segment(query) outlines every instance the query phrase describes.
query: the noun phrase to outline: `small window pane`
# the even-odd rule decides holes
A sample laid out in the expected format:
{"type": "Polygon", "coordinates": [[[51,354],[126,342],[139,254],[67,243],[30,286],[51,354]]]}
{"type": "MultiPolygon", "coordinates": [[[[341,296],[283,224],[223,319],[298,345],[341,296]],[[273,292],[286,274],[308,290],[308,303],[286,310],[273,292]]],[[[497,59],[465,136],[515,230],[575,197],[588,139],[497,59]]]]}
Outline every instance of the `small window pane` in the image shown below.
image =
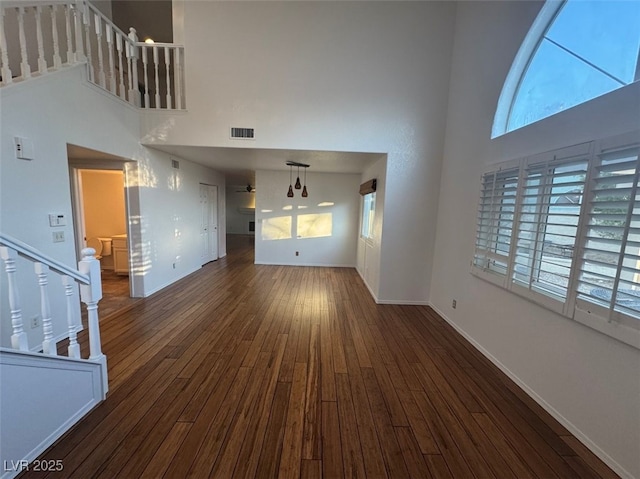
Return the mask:
{"type": "Polygon", "coordinates": [[[374,192],[363,196],[363,205],[361,223],[361,236],[368,239],[373,238],[373,230],[375,210],[375,205],[376,193],[374,192]]]}
{"type": "Polygon", "coordinates": [[[518,89],[509,118],[508,132],[574,106],[622,86],[598,70],[581,61],[547,40],[543,40],[524,77],[518,89]]]}
{"type": "Polygon", "coordinates": [[[635,69],[640,41],[640,4],[636,1],[622,1],[609,0],[605,1],[569,1],[563,8],[548,31],[546,36],[562,45],[579,56],[608,72],[626,83],[631,83],[634,79],[635,69]]]}

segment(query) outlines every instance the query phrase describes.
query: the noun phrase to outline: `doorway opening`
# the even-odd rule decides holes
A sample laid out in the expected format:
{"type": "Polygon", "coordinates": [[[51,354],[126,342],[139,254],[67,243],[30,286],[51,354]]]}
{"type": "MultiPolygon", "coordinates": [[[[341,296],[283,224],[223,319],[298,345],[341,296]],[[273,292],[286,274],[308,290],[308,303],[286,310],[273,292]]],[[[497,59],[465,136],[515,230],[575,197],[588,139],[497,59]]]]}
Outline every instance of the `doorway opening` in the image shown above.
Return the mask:
{"type": "Polygon", "coordinates": [[[130,212],[126,192],[126,160],[84,148],[68,145],[68,157],[70,176],[73,221],[75,234],[76,255],[80,260],[82,248],[90,247],[96,249],[96,257],[100,260],[101,268],[103,297],[99,304],[101,317],[125,308],[136,301],[133,283],[130,279],[130,244],[128,230],[130,212]]]}
{"type": "Polygon", "coordinates": [[[213,185],[204,184],[200,183],[200,200],[201,222],[200,234],[201,244],[201,265],[217,260],[219,256],[218,246],[219,242],[218,237],[218,187],[213,185]]]}

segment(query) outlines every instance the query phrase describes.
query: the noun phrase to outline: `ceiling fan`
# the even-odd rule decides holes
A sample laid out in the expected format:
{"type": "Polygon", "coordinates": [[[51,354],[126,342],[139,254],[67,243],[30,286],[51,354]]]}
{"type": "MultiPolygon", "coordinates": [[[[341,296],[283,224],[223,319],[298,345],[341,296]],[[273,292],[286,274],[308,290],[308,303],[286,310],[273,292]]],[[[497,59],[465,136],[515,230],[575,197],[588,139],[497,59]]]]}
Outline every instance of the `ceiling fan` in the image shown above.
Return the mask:
{"type": "Polygon", "coordinates": [[[243,189],[236,190],[236,193],[255,193],[255,186],[254,188],[251,184],[247,184],[247,186],[243,189]]]}

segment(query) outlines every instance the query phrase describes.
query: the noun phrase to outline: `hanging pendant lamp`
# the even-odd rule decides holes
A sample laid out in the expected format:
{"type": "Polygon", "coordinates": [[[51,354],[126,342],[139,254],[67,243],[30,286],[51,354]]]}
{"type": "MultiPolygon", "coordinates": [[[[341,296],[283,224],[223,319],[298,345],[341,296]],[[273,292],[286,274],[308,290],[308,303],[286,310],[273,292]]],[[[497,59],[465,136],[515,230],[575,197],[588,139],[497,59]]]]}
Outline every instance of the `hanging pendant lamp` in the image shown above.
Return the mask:
{"type": "Polygon", "coordinates": [[[306,184],[306,168],[305,166],[304,173],[304,184],[301,196],[306,198],[308,195],[306,184]]]}
{"type": "Polygon", "coordinates": [[[291,182],[292,176],[292,167],[290,164],[290,183],[289,188],[286,196],[290,198],[294,196],[293,190],[291,182]]]}
{"type": "Polygon", "coordinates": [[[294,197],[293,189],[299,189],[303,188],[301,195],[303,198],[308,196],[306,185],[306,170],[310,165],[293,161],[287,161],[286,165],[290,167],[290,183],[287,195],[288,198],[294,197]],[[295,184],[295,186],[292,186],[292,167],[295,166],[298,168],[297,177],[295,184]],[[304,189],[301,183],[299,175],[299,169],[303,167],[305,172],[304,179],[304,189]]]}
{"type": "Polygon", "coordinates": [[[299,176],[299,170],[300,166],[298,166],[298,172],[296,181],[295,185],[295,189],[301,189],[301,184],[299,176]]]}

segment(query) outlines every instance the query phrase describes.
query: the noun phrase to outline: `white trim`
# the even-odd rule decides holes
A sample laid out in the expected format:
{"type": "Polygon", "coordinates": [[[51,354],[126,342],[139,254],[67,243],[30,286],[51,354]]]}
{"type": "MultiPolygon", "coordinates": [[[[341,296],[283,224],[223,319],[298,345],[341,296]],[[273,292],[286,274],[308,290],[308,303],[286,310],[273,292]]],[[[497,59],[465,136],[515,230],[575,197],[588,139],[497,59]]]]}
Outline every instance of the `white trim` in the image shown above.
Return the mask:
{"type": "Polygon", "coordinates": [[[356,268],[356,265],[352,263],[344,264],[337,264],[315,263],[301,263],[279,262],[255,261],[254,264],[258,265],[281,266],[304,267],[325,267],[348,268],[356,268]]]}
{"type": "Polygon", "coordinates": [[[378,304],[401,305],[429,306],[429,302],[427,301],[417,301],[397,300],[376,300],[377,305],[378,304]]]}

